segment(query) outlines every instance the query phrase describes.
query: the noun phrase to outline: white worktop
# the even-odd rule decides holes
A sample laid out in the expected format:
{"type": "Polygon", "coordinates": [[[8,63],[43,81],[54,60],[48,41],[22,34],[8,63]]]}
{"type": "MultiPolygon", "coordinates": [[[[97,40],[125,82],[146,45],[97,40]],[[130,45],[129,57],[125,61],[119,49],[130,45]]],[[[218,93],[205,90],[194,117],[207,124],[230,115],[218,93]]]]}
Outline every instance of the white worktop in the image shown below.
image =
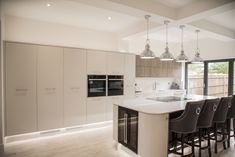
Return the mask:
{"type": "Polygon", "coordinates": [[[194,95],[187,95],[183,97],[192,98],[189,100],[178,101],[168,102],[162,102],[154,100],[150,100],[147,98],[153,98],[153,96],[145,97],[141,97],[125,100],[124,100],[123,104],[113,104],[116,105],[121,106],[127,108],[141,112],[149,114],[165,114],[177,111],[184,110],[186,103],[192,101],[196,101],[210,99],[217,98],[215,97],[210,96],[194,95]]]}

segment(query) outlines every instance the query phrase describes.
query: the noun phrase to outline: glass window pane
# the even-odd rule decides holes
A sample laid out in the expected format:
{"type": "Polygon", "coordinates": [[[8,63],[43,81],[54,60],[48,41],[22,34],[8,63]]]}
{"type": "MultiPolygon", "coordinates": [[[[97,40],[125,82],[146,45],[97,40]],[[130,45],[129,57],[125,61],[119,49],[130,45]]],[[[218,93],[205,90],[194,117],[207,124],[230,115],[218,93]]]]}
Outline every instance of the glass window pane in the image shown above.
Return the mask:
{"type": "Polygon", "coordinates": [[[229,63],[227,62],[213,62],[208,64],[208,95],[211,96],[219,96],[219,97],[223,96],[227,96],[228,94],[228,71],[229,63]]]}
{"type": "Polygon", "coordinates": [[[204,78],[204,64],[188,64],[188,94],[192,94],[203,95],[204,78]]]}

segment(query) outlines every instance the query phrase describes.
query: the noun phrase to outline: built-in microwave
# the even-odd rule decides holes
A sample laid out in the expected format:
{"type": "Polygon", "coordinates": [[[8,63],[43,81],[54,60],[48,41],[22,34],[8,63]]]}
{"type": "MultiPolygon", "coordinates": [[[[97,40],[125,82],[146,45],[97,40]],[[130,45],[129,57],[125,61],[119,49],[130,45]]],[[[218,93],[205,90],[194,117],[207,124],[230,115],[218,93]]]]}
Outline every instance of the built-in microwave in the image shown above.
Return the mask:
{"type": "Polygon", "coordinates": [[[124,81],[123,77],[124,79],[123,75],[108,75],[108,96],[114,96],[123,95],[124,93],[124,81]]]}
{"type": "Polygon", "coordinates": [[[88,83],[88,97],[93,97],[106,96],[106,79],[107,81],[106,75],[88,75],[87,81],[88,83]]]}

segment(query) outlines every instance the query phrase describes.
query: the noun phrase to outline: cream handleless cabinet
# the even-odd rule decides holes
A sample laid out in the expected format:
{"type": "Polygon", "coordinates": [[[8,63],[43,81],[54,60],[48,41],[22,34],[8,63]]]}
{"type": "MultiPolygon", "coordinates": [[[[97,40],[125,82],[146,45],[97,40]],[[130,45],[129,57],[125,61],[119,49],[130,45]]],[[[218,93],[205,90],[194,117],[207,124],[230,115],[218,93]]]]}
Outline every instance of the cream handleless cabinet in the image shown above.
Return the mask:
{"type": "Polygon", "coordinates": [[[135,96],[135,79],[136,73],[135,75],[136,67],[136,56],[132,54],[126,54],[125,57],[125,64],[124,81],[124,94],[125,98],[134,98],[135,96]]]}
{"type": "Polygon", "coordinates": [[[87,123],[92,123],[101,122],[106,120],[106,108],[107,98],[105,97],[95,97],[93,98],[87,98],[87,123]]]}
{"type": "Polygon", "coordinates": [[[123,96],[111,96],[107,98],[106,109],[106,120],[113,120],[113,108],[114,104],[123,104],[123,100],[124,100],[123,96]]]}
{"type": "Polygon", "coordinates": [[[38,127],[39,131],[44,130],[54,129],[58,128],[63,127],[63,48],[55,47],[44,46],[40,46],[38,47],[37,72],[37,87],[38,109],[38,127]]]}
{"type": "Polygon", "coordinates": [[[65,48],[64,51],[64,124],[66,127],[84,124],[86,121],[86,53],[84,49],[75,49],[65,48]]]}
{"type": "Polygon", "coordinates": [[[33,132],[37,130],[37,108],[36,99],[37,101],[36,94],[36,62],[37,48],[32,45],[12,43],[5,43],[6,68],[6,92],[5,90],[6,96],[6,134],[7,136],[24,133],[33,132]]]}
{"type": "Polygon", "coordinates": [[[121,53],[115,53],[109,52],[111,53],[107,53],[107,74],[112,75],[123,75],[124,73],[125,59],[125,55],[121,53]]]}
{"type": "Polygon", "coordinates": [[[107,62],[106,63],[107,53],[103,51],[88,50],[87,53],[87,74],[98,74],[96,75],[102,74],[106,74],[107,70],[106,68],[107,62]]]}

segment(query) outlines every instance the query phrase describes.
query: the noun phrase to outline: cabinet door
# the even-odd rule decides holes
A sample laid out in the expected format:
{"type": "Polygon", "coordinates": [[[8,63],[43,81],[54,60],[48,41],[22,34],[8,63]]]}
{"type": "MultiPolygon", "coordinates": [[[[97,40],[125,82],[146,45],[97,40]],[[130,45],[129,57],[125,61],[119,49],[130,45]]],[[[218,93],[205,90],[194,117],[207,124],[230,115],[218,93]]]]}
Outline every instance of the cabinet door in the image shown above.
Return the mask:
{"type": "Polygon", "coordinates": [[[71,49],[65,48],[64,51],[64,124],[66,127],[71,126],[84,124],[86,120],[86,54],[85,50],[79,49],[71,49]]]}
{"type": "Polygon", "coordinates": [[[90,74],[106,74],[106,52],[100,51],[93,51],[89,50],[87,53],[87,73],[90,74]]]}
{"type": "Polygon", "coordinates": [[[7,136],[24,133],[33,132],[37,130],[36,103],[36,62],[37,46],[31,45],[22,44],[14,43],[6,43],[5,47],[6,63],[6,134],[7,136]]]}
{"type": "Polygon", "coordinates": [[[124,90],[124,94],[125,98],[131,98],[135,97],[135,74],[136,68],[135,70],[136,66],[136,57],[135,55],[127,54],[125,56],[125,66],[124,83],[125,87],[124,90]]]}
{"type": "Polygon", "coordinates": [[[123,104],[123,96],[112,96],[107,98],[106,109],[106,120],[113,120],[113,105],[116,104],[118,105],[123,104]]]}
{"type": "Polygon", "coordinates": [[[38,77],[37,83],[38,105],[38,126],[39,130],[45,130],[58,128],[63,127],[63,71],[63,49],[61,48],[44,46],[40,46],[39,48],[38,55],[38,72],[37,79],[38,77]]]}
{"type": "Polygon", "coordinates": [[[107,73],[111,75],[123,75],[124,73],[125,57],[125,55],[120,53],[107,53],[107,73]]]}
{"type": "Polygon", "coordinates": [[[106,120],[106,98],[104,97],[100,98],[88,98],[87,101],[87,123],[92,123],[101,122],[106,120]]]}

